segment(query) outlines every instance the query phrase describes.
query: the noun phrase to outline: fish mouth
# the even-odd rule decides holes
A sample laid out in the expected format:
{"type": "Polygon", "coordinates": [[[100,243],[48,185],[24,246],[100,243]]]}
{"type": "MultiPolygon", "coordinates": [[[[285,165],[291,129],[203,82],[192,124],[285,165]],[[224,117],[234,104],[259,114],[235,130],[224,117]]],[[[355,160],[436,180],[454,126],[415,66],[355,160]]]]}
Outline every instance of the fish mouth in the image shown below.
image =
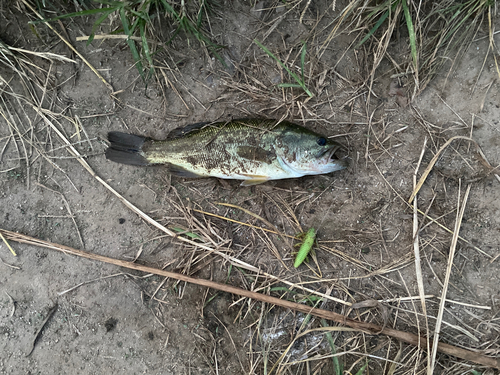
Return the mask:
{"type": "Polygon", "coordinates": [[[328,150],[326,150],[322,156],[327,155],[327,160],[329,161],[334,160],[341,160],[346,158],[347,156],[346,150],[342,147],[337,145],[332,147],[328,150]]]}
{"type": "Polygon", "coordinates": [[[334,146],[329,150],[325,153],[328,153],[328,157],[326,159],[328,163],[336,164],[339,170],[340,169],[344,169],[348,167],[349,165],[349,159],[346,151],[343,147],[339,146],[334,146]]]}
{"type": "Polygon", "coordinates": [[[340,147],[341,146],[332,146],[332,147],[323,151],[320,151],[316,156],[317,159],[322,159],[328,162],[333,159],[334,160],[339,158],[337,157],[336,156],[336,152],[339,151],[340,147]]]}

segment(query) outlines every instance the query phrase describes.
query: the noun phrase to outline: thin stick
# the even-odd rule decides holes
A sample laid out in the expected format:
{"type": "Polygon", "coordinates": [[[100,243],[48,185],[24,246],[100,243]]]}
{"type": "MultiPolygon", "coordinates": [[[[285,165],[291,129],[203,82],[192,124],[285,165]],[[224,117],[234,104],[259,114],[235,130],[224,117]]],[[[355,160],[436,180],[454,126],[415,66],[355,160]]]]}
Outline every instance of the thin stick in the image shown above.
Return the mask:
{"type": "Polygon", "coordinates": [[[85,281],[74,286],[68,289],[58,293],[58,297],[59,296],[63,295],[80,287],[81,286],[98,281],[114,277],[124,275],[126,274],[120,272],[120,273],[115,274],[101,277],[91,280],[85,281]]]}
{"type": "Polygon", "coordinates": [[[2,234],[3,233],[0,233],[0,237],[3,241],[14,256],[17,256],[16,252],[15,252],[7,241],[2,234]]]}
{"type": "Polygon", "coordinates": [[[49,60],[53,59],[65,62],[77,63],[78,62],[74,60],[67,57],[63,55],[60,55],[48,52],[37,52],[19,48],[16,48],[11,46],[7,46],[8,49],[12,51],[20,52],[25,54],[29,54],[49,60]]]}
{"type": "MultiPolygon", "coordinates": [[[[425,319],[425,323],[427,342],[427,374],[432,375],[431,362],[431,355],[429,338],[430,338],[425,296],[425,291],[423,281],[421,263],[419,243],[420,240],[419,235],[418,212],[417,205],[417,195],[415,194],[413,206],[413,235],[414,239],[413,243],[415,260],[415,266],[417,282],[422,309],[425,319]]],[[[425,137],[424,143],[422,149],[413,177],[413,187],[416,188],[417,174],[424,155],[427,142],[427,137],[425,137]]],[[[418,326],[418,317],[416,320],[418,326]]]]}
{"type": "Polygon", "coordinates": [[[238,209],[250,215],[263,222],[271,228],[275,229],[277,231],[276,227],[268,221],[260,216],[256,214],[251,211],[239,206],[232,204],[219,202],[215,202],[216,205],[220,205],[224,206],[238,209]]]}
{"type": "Polygon", "coordinates": [[[36,333],[30,346],[29,352],[25,355],[26,357],[30,356],[33,351],[37,341],[42,331],[47,323],[51,318],[57,309],[58,305],[56,303],[49,311],[46,318],[45,319],[36,333]]]}
{"type": "MultiPolygon", "coordinates": [[[[69,254],[118,266],[167,277],[218,290],[248,298],[301,312],[306,314],[310,314],[345,325],[368,334],[384,334],[416,346],[426,342],[426,338],[405,332],[386,327],[382,327],[372,323],[362,322],[328,310],[320,309],[254,292],[209,280],[195,278],[184,275],[113,258],[87,252],[64,246],[6,230],[0,229],[0,233],[10,240],[60,251],[69,254]]],[[[437,342],[436,349],[443,353],[493,368],[500,369],[500,359],[490,357],[451,345],[437,342]]]]}
{"type": "MultiPolygon", "coordinates": [[[[447,267],[440,304],[435,327],[434,338],[434,342],[438,342],[440,334],[440,331],[448,287],[454,258],[456,246],[458,241],[458,235],[466,205],[471,186],[470,184],[469,184],[462,202],[462,206],[458,209],[460,205],[460,188],[459,190],[457,208],[457,214],[454,231],[450,248],[450,254],[449,254],[447,267]]],[[[432,349],[431,374],[434,369],[436,356],[438,348],[434,345],[432,349]]]]}

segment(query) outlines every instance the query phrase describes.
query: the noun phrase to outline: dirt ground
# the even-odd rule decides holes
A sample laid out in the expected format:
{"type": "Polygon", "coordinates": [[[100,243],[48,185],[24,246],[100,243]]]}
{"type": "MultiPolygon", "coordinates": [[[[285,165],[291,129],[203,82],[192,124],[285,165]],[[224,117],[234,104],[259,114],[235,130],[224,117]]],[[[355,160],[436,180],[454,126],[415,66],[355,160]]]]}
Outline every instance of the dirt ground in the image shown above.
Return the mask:
{"type": "MultiPolygon", "coordinates": [[[[222,46],[227,68],[193,40],[181,34],[168,51],[158,51],[156,74],[146,87],[140,78],[124,40],[95,40],[89,45],[75,38],[91,33],[92,19],[81,18],[63,21],[72,44],[111,85],[115,94],[45,26],[27,24],[32,18],[20,2],[7,1],[0,8],[0,40],[9,46],[40,52],[50,52],[73,58],[77,63],[65,63],[15,51],[31,75],[22,80],[12,67],[0,64],[1,117],[0,122],[0,228],[99,254],[205,278],[298,301],[306,294],[298,288],[285,294],[285,284],[257,277],[213,254],[165,236],[126,207],[74,159],[37,108],[73,143],[97,174],[133,204],[165,226],[198,233],[204,242],[283,280],[290,281],[350,303],[378,299],[388,312],[387,324],[399,330],[426,334],[418,293],[414,258],[412,209],[405,203],[411,195],[415,170],[426,141],[418,179],[441,146],[453,136],[473,137],[493,168],[500,164],[500,102],[498,78],[489,46],[486,28],[482,28],[450,74],[448,65],[419,96],[406,105],[406,88],[395,90],[394,65],[384,58],[370,92],[365,82],[371,57],[351,45],[354,36],[344,33],[322,49],[334,19],[339,16],[345,3],[327,1],[290,3],[223,1],[210,17],[211,32],[222,46]],[[162,167],[142,168],[116,164],[104,159],[107,131],[118,130],[162,139],[174,128],[197,122],[245,117],[285,118],[332,137],[348,147],[351,167],[333,174],[272,182],[253,187],[240,187],[238,181],[172,178],[162,167]],[[241,210],[222,206],[218,202],[235,204],[272,222],[283,233],[293,235],[312,226],[318,229],[317,260],[293,269],[292,240],[195,211],[203,211],[262,227],[266,224],[241,210]],[[299,71],[301,40],[307,40],[306,81],[316,96],[310,100],[300,89],[282,89],[275,86],[292,78],[252,42],[255,37],[299,71]],[[30,106],[30,92],[36,92],[37,106],[30,106]]],[[[0,240],[0,374],[72,373],[87,374],[268,374],[304,323],[304,315],[225,293],[80,258],[47,249],[10,242],[18,257],[0,240]],[[44,327],[30,355],[36,332],[44,327]],[[57,309],[43,327],[44,322],[54,305],[57,309]]],[[[500,180],[486,167],[474,143],[457,139],[442,154],[418,194],[418,207],[451,231],[455,227],[457,202],[462,204],[467,186],[471,186],[450,277],[440,340],[498,358],[500,354],[500,180]]],[[[394,373],[424,373],[426,352],[384,336],[336,331],[332,336],[345,370],[355,374],[368,360],[367,374],[384,374],[395,363],[394,373]]],[[[420,216],[420,257],[431,333],[438,310],[453,235],[420,216]]],[[[330,345],[323,334],[311,334],[295,342],[278,369],[284,374],[334,374],[330,345]]],[[[486,367],[438,353],[435,373],[486,373],[486,367]]],[[[320,307],[383,325],[382,309],[349,309],[346,304],[325,300],[320,307]]],[[[404,36],[387,50],[397,62],[405,59],[409,52],[404,36]]],[[[156,32],[167,38],[172,31],[165,25],[156,32]]],[[[314,317],[307,324],[307,329],[322,326],[314,317]]],[[[109,23],[96,33],[110,32],[109,23]]]]}

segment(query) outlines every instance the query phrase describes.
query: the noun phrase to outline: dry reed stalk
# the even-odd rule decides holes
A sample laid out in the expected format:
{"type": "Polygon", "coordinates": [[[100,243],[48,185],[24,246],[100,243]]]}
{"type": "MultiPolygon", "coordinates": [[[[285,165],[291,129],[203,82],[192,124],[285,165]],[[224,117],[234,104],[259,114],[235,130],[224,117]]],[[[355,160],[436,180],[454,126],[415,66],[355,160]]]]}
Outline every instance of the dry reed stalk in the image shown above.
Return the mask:
{"type": "MultiPolygon", "coordinates": [[[[413,243],[415,259],[415,266],[417,282],[422,309],[425,319],[425,325],[427,341],[427,374],[432,375],[431,360],[431,349],[429,340],[430,336],[427,314],[427,310],[425,298],[425,291],[423,282],[420,253],[419,242],[420,241],[419,234],[418,212],[417,207],[417,195],[415,194],[413,205],[413,243]]],[[[427,137],[425,137],[424,143],[422,149],[413,177],[413,187],[416,188],[418,170],[424,155],[427,142],[427,137]]],[[[415,322],[419,323],[418,317],[415,322]]]]}
{"type": "MultiPolygon", "coordinates": [[[[453,264],[456,247],[458,240],[458,236],[468,197],[470,191],[471,185],[469,184],[465,193],[461,207],[460,204],[460,185],[459,187],[457,207],[457,213],[452,241],[451,243],[444,283],[440,303],[434,335],[434,342],[438,342],[439,338],[441,325],[443,316],[447,292],[453,264]]],[[[432,348],[432,355],[430,369],[431,373],[433,372],[438,348],[434,345],[432,348]]]]}

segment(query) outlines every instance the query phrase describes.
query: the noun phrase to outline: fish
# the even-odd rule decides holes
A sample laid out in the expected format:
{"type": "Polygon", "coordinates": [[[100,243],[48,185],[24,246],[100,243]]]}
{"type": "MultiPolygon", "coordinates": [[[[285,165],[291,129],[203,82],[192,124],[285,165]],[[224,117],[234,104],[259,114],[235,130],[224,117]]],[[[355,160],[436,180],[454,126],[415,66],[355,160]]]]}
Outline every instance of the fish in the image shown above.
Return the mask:
{"type": "Polygon", "coordinates": [[[171,174],[185,178],[208,177],[242,180],[242,186],[258,185],[267,181],[330,173],[346,168],[348,164],[347,158],[336,157],[337,152],[345,149],[342,145],[324,136],[291,122],[266,119],[239,119],[225,122],[199,123],[172,130],[165,140],[155,140],[148,137],[114,131],[108,133],[109,146],[105,153],[106,159],[119,163],[138,166],[165,165],[171,174]]]}

